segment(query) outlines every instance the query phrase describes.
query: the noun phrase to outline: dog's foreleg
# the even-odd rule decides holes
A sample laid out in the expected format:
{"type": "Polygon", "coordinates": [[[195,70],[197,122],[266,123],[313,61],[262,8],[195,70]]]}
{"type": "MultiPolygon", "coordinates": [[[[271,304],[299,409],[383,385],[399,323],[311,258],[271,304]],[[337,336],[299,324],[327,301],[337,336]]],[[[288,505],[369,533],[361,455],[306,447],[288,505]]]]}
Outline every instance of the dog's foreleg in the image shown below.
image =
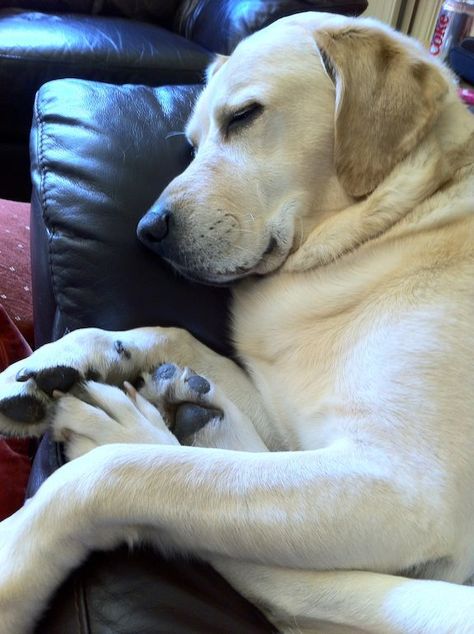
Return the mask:
{"type": "MultiPolygon", "coordinates": [[[[408,494],[387,460],[381,465],[374,456],[362,452],[348,441],[317,451],[265,453],[252,453],[195,447],[140,445],[108,445],[100,447],[66,465],[52,475],[26,507],[0,527],[0,610],[14,622],[16,618],[24,618],[23,597],[37,597],[39,607],[69,570],[77,566],[90,550],[128,538],[131,528],[150,527],[164,545],[211,559],[220,556],[273,566],[313,570],[340,568],[391,570],[407,568],[415,563],[444,555],[449,536],[432,532],[433,525],[444,525],[438,508],[425,503],[430,492],[413,490],[408,494]],[[9,612],[16,603],[20,615],[9,612]]],[[[22,629],[9,629],[16,634],[22,629]]]]}
{"type": "Polygon", "coordinates": [[[239,562],[223,558],[213,558],[212,564],[234,587],[264,610],[280,632],[319,633],[363,632],[373,634],[468,634],[474,630],[474,588],[438,581],[413,580],[401,577],[361,571],[338,571],[318,572],[286,569],[239,562]]]}
{"type": "Polygon", "coordinates": [[[311,451],[255,453],[196,447],[102,447],[104,473],[111,470],[110,479],[106,479],[97,494],[103,500],[98,509],[106,521],[137,521],[162,528],[174,535],[181,549],[227,556],[278,566],[313,569],[352,568],[391,570],[407,569],[417,563],[445,556],[450,546],[451,534],[434,496],[413,478],[407,491],[408,466],[400,477],[398,465],[381,459],[377,451],[363,450],[347,439],[325,449],[311,451]]]}
{"type": "Polygon", "coordinates": [[[121,526],[115,529],[111,526],[94,534],[90,504],[96,484],[96,477],[100,471],[100,464],[91,462],[90,468],[74,460],[55,473],[58,477],[53,476],[45,482],[36,494],[15,514],[0,523],[0,631],[4,634],[29,634],[51,595],[69,573],[83,561],[92,550],[113,548],[131,536],[131,532],[121,526]]]}

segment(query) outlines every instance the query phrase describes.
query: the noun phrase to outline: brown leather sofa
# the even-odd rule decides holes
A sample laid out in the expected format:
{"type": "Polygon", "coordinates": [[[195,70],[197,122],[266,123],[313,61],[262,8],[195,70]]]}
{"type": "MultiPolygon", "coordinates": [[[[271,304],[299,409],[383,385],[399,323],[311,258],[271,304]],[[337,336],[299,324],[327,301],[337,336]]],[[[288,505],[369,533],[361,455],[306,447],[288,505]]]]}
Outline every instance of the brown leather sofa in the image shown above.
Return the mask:
{"type": "MultiPolygon", "coordinates": [[[[228,289],[199,286],[176,276],[136,239],[136,224],[170,180],[187,166],[191,153],[181,132],[200,86],[193,85],[153,87],[133,84],[119,85],[76,79],[62,79],[45,84],[36,96],[31,137],[32,185],[32,264],[36,346],[58,338],[71,330],[89,325],[115,330],[147,325],[177,325],[188,329],[199,339],[222,354],[233,355],[228,335],[228,289]]],[[[263,615],[205,563],[179,559],[168,560],[144,547],[131,553],[123,547],[113,552],[96,553],[61,587],[36,630],[36,634],[249,634],[275,631],[263,615]]],[[[63,462],[61,447],[45,436],[37,453],[29,488],[31,496],[45,478],[63,462]]]]}

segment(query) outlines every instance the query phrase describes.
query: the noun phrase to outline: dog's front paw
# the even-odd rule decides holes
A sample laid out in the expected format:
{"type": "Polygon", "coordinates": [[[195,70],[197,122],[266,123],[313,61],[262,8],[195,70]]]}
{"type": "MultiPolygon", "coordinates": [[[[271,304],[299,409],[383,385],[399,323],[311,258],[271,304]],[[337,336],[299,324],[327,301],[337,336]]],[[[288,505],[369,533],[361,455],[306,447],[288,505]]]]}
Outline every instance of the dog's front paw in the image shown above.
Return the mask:
{"type": "Polygon", "coordinates": [[[130,345],[126,345],[112,333],[95,329],[83,329],[71,333],[56,342],[41,347],[29,357],[12,365],[0,374],[0,433],[15,435],[39,435],[45,431],[53,417],[56,403],[52,396],[54,391],[68,392],[73,386],[86,379],[114,381],[114,377],[127,376],[127,369],[134,364],[133,351],[130,345]]]}
{"type": "Polygon", "coordinates": [[[188,445],[247,451],[268,451],[259,435],[254,424],[228,396],[224,391],[208,378],[196,374],[193,370],[170,363],[166,363],[149,373],[143,374],[138,388],[141,394],[159,409],[165,421],[182,445],[188,445]]]}
{"type": "Polygon", "coordinates": [[[219,427],[225,415],[226,401],[218,391],[211,381],[187,368],[182,368],[172,363],[165,363],[153,371],[142,376],[142,384],[139,389],[141,394],[158,408],[173,433],[183,445],[196,444],[199,435],[212,428],[219,427]]]}
{"type": "Polygon", "coordinates": [[[55,400],[51,397],[54,390],[66,392],[91,372],[87,358],[89,351],[74,332],[69,337],[47,345],[34,352],[31,356],[12,365],[0,374],[0,433],[11,435],[39,435],[45,431],[52,419],[55,407],[55,400]]]}
{"type": "Polygon", "coordinates": [[[65,442],[65,454],[71,460],[80,456],[99,446],[112,443],[177,444],[177,440],[169,431],[157,409],[143,398],[132,386],[126,383],[124,391],[114,386],[89,381],[73,389],[73,393],[59,396],[53,422],[54,437],[58,441],[65,442]]]}

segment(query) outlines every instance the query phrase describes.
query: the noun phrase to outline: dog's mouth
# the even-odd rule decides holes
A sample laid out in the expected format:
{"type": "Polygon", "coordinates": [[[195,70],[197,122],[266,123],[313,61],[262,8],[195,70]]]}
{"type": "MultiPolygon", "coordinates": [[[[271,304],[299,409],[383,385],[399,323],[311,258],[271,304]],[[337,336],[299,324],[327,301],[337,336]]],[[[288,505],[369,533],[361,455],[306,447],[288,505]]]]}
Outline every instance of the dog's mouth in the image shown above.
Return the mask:
{"type": "Polygon", "coordinates": [[[264,251],[253,265],[246,267],[237,267],[233,270],[229,271],[213,271],[205,269],[198,269],[186,268],[175,262],[168,260],[169,264],[184,277],[193,282],[214,286],[229,286],[233,283],[239,280],[253,275],[260,276],[264,275],[268,272],[276,270],[283,262],[282,255],[283,252],[277,239],[273,236],[271,236],[264,251]],[[275,258],[281,261],[277,267],[269,266],[269,260],[275,258]]]}
{"type": "Polygon", "coordinates": [[[276,240],[274,236],[271,236],[267,247],[263,254],[263,258],[264,257],[271,254],[278,246],[277,240],[276,240]]]}

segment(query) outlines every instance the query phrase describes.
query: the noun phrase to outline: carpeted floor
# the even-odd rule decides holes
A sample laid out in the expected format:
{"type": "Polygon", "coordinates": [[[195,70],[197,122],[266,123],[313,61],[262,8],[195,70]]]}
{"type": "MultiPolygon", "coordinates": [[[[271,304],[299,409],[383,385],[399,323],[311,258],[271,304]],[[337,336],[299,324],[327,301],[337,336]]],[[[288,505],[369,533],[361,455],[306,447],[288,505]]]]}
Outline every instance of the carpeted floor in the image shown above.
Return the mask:
{"type": "Polygon", "coordinates": [[[13,202],[0,199],[0,302],[9,316],[29,343],[33,345],[33,319],[31,286],[29,221],[30,213],[30,203],[13,202]]]}
{"type": "MultiPolygon", "coordinates": [[[[31,352],[33,337],[33,327],[29,239],[29,204],[0,200],[0,372],[15,361],[28,356],[31,352]]],[[[31,466],[31,457],[36,447],[36,442],[25,439],[4,439],[0,438],[0,520],[10,515],[23,504],[25,490],[31,466]]]]}
{"type": "MultiPolygon", "coordinates": [[[[6,439],[0,437],[0,520],[10,515],[23,504],[25,491],[31,467],[31,460],[36,448],[36,441],[28,439],[6,439]]],[[[0,305],[0,372],[10,364],[27,356],[31,353],[30,347],[13,322],[7,315],[4,309],[0,305]]]]}

